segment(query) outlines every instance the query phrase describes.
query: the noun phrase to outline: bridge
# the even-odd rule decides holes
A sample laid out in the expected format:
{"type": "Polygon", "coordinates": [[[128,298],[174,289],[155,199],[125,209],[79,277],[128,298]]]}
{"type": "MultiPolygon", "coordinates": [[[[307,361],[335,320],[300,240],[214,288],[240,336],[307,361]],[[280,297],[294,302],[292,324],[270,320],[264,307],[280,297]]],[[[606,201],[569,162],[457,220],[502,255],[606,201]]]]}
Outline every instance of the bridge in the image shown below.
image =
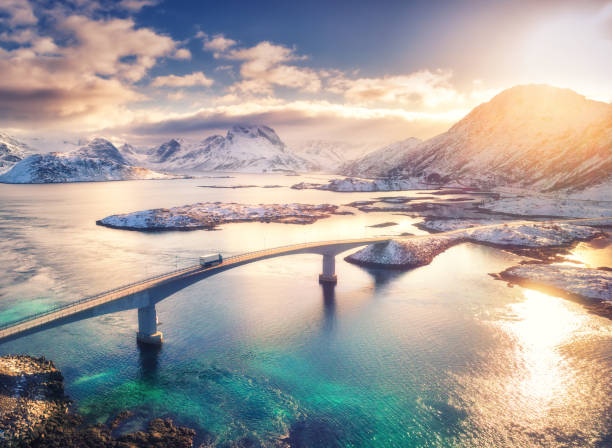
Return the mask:
{"type": "Polygon", "coordinates": [[[80,320],[131,309],[138,309],[138,328],[137,339],[139,343],[159,345],[163,342],[163,334],[157,330],[157,314],[155,305],[171,295],[207,277],[247,264],[275,257],[305,253],[322,255],[322,272],[319,276],[319,283],[336,284],[337,280],[335,272],[335,256],[347,250],[370,244],[390,241],[392,237],[378,237],[308,243],[285,246],[228,257],[222,263],[209,267],[196,265],[163,274],[123,286],[72,302],[23,319],[0,326],[0,343],[80,320]]]}

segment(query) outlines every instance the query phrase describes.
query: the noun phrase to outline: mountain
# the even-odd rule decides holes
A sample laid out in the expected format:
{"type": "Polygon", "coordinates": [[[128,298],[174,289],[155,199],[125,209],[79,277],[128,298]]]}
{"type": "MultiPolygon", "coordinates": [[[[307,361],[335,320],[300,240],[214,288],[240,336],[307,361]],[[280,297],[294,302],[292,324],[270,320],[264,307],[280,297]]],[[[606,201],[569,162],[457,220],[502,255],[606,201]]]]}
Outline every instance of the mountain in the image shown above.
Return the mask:
{"type": "Polygon", "coordinates": [[[35,154],[25,158],[17,163],[7,172],[0,176],[0,182],[9,183],[52,183],[146,179],[162,179],[174,177],[144,168],[129,165],[123,156],[115,146],[107,140],[98,138],[80,148],[71,152],[62,153],[54,152],[46,154],[35,154]]]}
{"type": "Polygon", "coordinates": [[[26,144],[4,133],[0,132],[0,173],[4,173],[13,167],[17,163],[23,159],[27,154],[32,152],[32,149],[26,144]]]}
{"type": "Polygon", "coordinates": [[[177,155],[181,151],[183,142],[182,139],[172,139],[153,149],[148,152],[151,161],[155,163],[163,163],[171,159],[177,155]]]}
{"type": "Polygon", "coordinates": [[[486,103],[478,106],[446,132],[420,144],[404,153],[395,167],[388,171],[389,176],[416,177],[433,182],[456,183],[480,187],[510,186],[542,191],[577,191],[610,181],[612,177],[612,105],[588,99],[570,90],[541,85],[524,85],[505,90],[486,103]]]}
{"type": "Polygon", "coordinates": [[[405,154],[423,142],[417,138],[411,137],[402,141],[393,143],[377,150],[369,153],[362,157],[344,164],[338,169],[342,174],[350,176],[379,177],[383,177],[391,170],[396,167],[405,154]]]}
{"type": "Polygon", "coordinates": [[[341,141],[325,140],[308,140],[299,144],[292,145],[291,149],[294,154],[308,161],[314,170],[329,172],[334,172],[349,161],[361,156],[370,151],[372,146],[369,144],[355,144],[341,141]]]}
{"type": "Polygon", "coordinates": [[[236,125],[229,130],[225,137],[220,135],[213,135],[194,145],[186,145],[179,140],[171,140],[150,151],[147,160],[148,166],[176,172],[213,171],[256,172],[293,171],[303,171],[313,168],[309,162],[289,151],[286,146],[273,129],[266,126],[250,126],[236,125]]]}

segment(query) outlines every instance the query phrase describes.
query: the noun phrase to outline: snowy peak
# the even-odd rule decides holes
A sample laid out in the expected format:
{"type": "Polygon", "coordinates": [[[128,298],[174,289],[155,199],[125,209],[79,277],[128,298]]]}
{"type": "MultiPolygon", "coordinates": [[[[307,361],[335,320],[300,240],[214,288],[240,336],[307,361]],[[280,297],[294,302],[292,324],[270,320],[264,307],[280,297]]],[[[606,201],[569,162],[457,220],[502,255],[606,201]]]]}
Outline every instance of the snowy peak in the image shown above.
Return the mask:
{"type": "Polygon", "coordinates": [[[153,162],[159,163],[163,163],[177,155],[181,151],[182,147],[182,141],[177,139],[172,139],[168,141],[163,143],[159,147],[155,148],[151,151],[151,157],[153,162]]]}
{"type": "Polygon", "coordinates": [[[4,133],[0,132],[0,173],[8,171],[11,167],[23,159],[27,154],[32,152],[32,149],[26,144],[4,133]]]}
{"type": "Polygon", "coordinates": [[[267,126],[261,125],[235,125],[227,132],[226,139],[231,142],[234,141],[238,138],[248,138],[252,139],[263,138],[270,142],[273,145],[277,146],[284,151],[285,145],[273,129],[267,126]]]}
{"type": "Polygon", "coordinates": [[[240,172],[260,172],[305,170],[310,168],[308,162],[286,150],[286,146],[274,130],[266,126],[258,125],[247,126],[243,125],[235,125],[227,131],[226,136],[218,135],[211,135],[195,145],[184,144],[179,140],[172,140],[163,144],[156,150],[151,152],[148,159],[149,166],[177,172],[233,171],[240,172]]]}
{"type": "Polygon", "coordinates": [[[118,149],[108,140],[101,138],[95,138],[84,146],[71,153],[78,156],[114,161],[121,164],[127,164],[127,162],[118,149]]]}
{"type": "Polygon", "coordinates": [[[570,90],[540,85],[516,86],[503,92],[488,102],[477,107],[448,131],[429,140],[408,151],[387,174],[421,178],[429,181],[480,187],[511,186],[543,191],[584,189],[604,182],[612,177],[612,105],[587,99],[570,90]]]}

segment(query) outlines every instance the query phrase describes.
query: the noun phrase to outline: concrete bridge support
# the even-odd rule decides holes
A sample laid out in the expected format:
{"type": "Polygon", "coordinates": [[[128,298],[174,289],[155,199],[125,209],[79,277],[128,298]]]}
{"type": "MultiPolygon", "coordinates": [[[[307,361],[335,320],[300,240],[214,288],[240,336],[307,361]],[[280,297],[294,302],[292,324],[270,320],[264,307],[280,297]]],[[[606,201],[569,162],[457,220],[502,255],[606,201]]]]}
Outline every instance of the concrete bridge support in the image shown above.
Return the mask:
{"type": "Polygon", "coordinates": [[[157,316],[155,306],[154,304],[144,307],[138,308],[138,320],[139,330],[137,334],[137,340],[139,343],[158,346],[162,344],[163,336],[161,332],[157,331],[157,316]]]}
{"type": "Polygon", "coordinates": [[[322,272],[319,276],[319,283],[324,284],[330,284],[335,285],[337,282],[337,277],[335,273],[335,255],[331,254],[323,254],[323,267],[322,272]]]}

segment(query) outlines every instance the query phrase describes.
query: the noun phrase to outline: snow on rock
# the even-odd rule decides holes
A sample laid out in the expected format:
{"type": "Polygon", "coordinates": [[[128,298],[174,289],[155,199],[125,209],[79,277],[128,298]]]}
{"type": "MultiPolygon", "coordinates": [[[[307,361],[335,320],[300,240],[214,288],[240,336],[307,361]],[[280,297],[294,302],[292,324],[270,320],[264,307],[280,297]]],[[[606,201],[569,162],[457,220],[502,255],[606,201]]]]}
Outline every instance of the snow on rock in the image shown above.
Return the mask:
{"type": "Polygon", "coordinates": [[[210,202],[204,202],[165,209],[154,209],[124,214],[112,215],[97,221],[96,224],[108,227],[131,230],[184,230],[211,229],[220,224],[235,222],[276,222],[296,224],[309,224],[335,213],[338,207],[334,205],[324,204],[317,205],[303,204],[265,204],[251,205],[232,203],[210,202]]]}
{"type": "Polygon", "coordinates": [[[309,140],[297,145],[292,145],[291,148],[296,155],[308,161],[316,171],[334,172],[343,164],[347,162],[352,156],[358,152],[362,153],[363,149],[362,147],[339,141],[317,140],[309,140]]]}
{"type": "MultiPolygon", "coordinates": [[[[471,242],[484,244],[510,250],[521,248],[531,249],[542,248],[564,248],[578,241],[589,240],[603,234],[600,230],[592,227],[562,223],[558,224],[544,223],[523,224],[517,223],[481,225],[471,228],[457,228],[458,223],[448,220],[427,221],[431,227],[441,231],[448,231],[453,232],[437,235],[423,236],[394,240],[388,243],[369,246],[347,257],[346,260],[364,265],[396,267],[414,267],[429,264],[435,256],[453,245],[465,242],[471,242]]],[[[539,256],[536,251],[524,251],[526,255],[539,256]]],[[[466,223],[459,220],[462,225],[466,223]]]]}
{"type": "Polygon", "coordinates": [[[7,171],[33,151],[28,145],[4,133],[0,132],[0,174],[7,171]]]}
{"type": "Polygon", "coordinates": [[[176,178],[177,176],[158,173],[145,168],[132,166],[128,164],[123,156],[116,147],[106,140],[97,138],[75,151],[64,153],[35,154],[25,158],[15,165],[7,172],[0,176],[0,182],[9,183],[52,183],[102,181],[133,180],[138,179],[163,179],[176,178]]]}
{"type": "Polygon", "coordinates": [[[582,241],[591,239],[603,234],[600,229],[591,227],[565,223],[552,224],[548,223],[521,224],[517,225],[509,223],[508,224],[494,225],[469,229],[457,233],[458,237],[464,238],[476,242],[488,243],[503,246],[517,246],[534,248],[539,247],[560,247],[567,246],[576,241],[582,241]]]}
{"type": "Polygon", "coordinates": [[[346,178],[342,179],[332,179],[326,184],[310,183],[304,182],[293,185],[291,188],[296,189],[315,189],[342,192],[366,192],[395,191],[410,190],[423,188],[423,184],[417,181],[401,179],[381,179],[371,180],[355,178],[346,178]]]}
{"type": "Polygon", "coordinates": [[[417,138],[411,137],[400,142],[396,142],[369,153],[358,159],[348,162],[341,166],[339,170],[342,174],[351,176],[381,177],[386,175],[391,169],[396,168],[406,153],[423,142],[417,138]]]}
{"type": "Polygon", "coordinates": [[[511,267],[499,274],[502,279],[528,287],[537,287],[546,289],[550,291],[580,297],[586,299],[612,301],[612,271],[580,267],[552,265],[535,265],[531,264],[511,267]]]}
{"type": "Polygon", "coordinates": [[[556,197],[544,196],[524,196],[508,197],[483,203],[480,207],[489,211],[516,215],[531,216],[572,217],[604,217],[608,216],[612,217],[612,191],[608,191],[608,195],[607,200],[593,200],[571,199],[564,195],[556,197]]]}
{"type": "Polygon", "coordinates": [[[401,268],[410,268],[427,265],[432,261],[435,256],[457,243],[451,238],[431,236],[432,237],[413,239],[393,240],[387,243],[379,243],[370,245],[346,257],[345,260],[352,263],[360,265],[376,267],[401,268]]]}
{"type": "Polygon", "coordinates": [[[570,90],[543,85],[522,85],[505,90],[486,103],[481,104],[446,132],[430,139],[405,152],[402,158],[388,174],[407,178],[414,177],[433,182],[455,183],[485,188],[496,186],[515,186],[541,191],[577,191],[592,187],[612,178],[612,104],[590,100],[570,90]]]}
{"type": "Polygon", "coordinates": [[[191,172],[214,171],[259,173],[260,172],[306,171],[312,168],[311,164],[303,158],[289,151],[285,144],[271,127],[263,126],[257,126],[235,125],[227,132],[226,136],[216,135],[211,136],[196,144],[187,144],[181,140],[171,140],[149,151],[146,167],[171,171],[191,172]]]}

